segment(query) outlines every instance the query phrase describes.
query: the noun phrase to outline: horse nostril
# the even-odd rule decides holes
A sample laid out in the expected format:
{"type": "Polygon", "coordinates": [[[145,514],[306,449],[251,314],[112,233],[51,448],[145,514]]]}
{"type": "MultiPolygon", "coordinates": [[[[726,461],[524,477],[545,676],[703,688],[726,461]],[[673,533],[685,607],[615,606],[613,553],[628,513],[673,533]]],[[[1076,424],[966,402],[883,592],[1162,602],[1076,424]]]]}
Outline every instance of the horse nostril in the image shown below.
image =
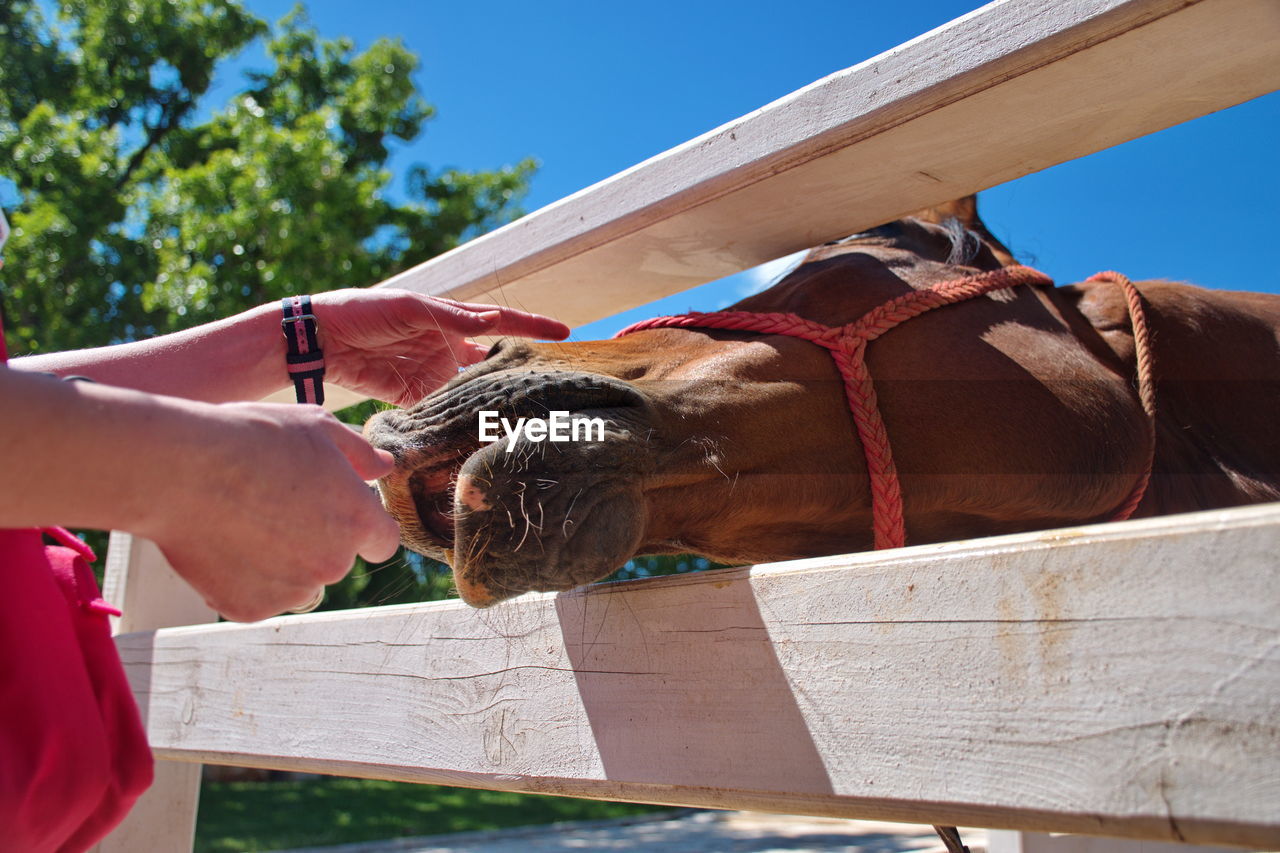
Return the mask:
{"type": "Polygon", "coordinates": [[[482,511],[491,509],[485,490],[478,486],[473,478],[467,474],[459,474],[455,490],[456,501],[472,511],[482,511]]]}

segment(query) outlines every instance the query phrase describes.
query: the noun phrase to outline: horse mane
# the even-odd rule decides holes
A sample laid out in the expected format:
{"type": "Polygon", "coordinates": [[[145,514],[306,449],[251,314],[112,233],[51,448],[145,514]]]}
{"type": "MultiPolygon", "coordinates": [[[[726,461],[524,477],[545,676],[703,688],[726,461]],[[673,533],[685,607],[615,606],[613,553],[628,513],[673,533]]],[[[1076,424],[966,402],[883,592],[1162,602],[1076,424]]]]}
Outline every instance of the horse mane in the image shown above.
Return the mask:
{"type": "Polygon", "coordinates": [[[956,217],[952,216],[943,220],[940,224],[945,230],[951,242],[951,250],[946,260],[949,265],[965,266],[974,260],[983,247],[983,239],[981,235],[969,228],[956,217]]]}

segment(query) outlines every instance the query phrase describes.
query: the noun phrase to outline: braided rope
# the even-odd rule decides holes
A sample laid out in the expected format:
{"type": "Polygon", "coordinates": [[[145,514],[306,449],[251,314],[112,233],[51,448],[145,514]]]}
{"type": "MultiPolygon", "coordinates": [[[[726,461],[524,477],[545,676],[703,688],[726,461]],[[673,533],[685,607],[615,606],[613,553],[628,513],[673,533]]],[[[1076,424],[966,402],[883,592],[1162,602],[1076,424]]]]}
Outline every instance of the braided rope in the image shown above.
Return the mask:
{"type": "MultiPolygon", "coordinates": [[[[959,279],[948,280],[896,297],[874,308],[852,323],[832,327],[785,312],[762,313],[743,311],[693,312],[644,320],[622,329],[615,337],[655,328],[704,328],[786,335],[803,339],[828,349],[840,373],[855,427],[863,447],[870,480],[875,549],[902,547],[906,542],[902,491],[887,431],[879,409],[874,383],[865,359],[868,344],[899,324],[926,312],[995,291],[1025,284],[1053,285],[1049,276],[1026,266],[1012,266],[959,279]]],[[[1139,380],[1144,406],[1152,420],[1151,429],[1154,437],[1154,397],[1150,389],[1151,366],[1146,326],[1135,288],[1119,273],[1102,273],[1098,276],[1116,276],[1123,281],[1137,338],[1141,326],[1142,341],[1139,345],[1139,380]]],[[[1146,486],[1146,477],[1121,509],[1126,519],[1140,501],[1146,486]]]]}
{"type": "Polygon", "coordinates": [[[1143,468],[1133,489],[1111,518],[1116,521],[1129,519],[1144,497],[1149,483],[1153,467],[1156,435],[1156,410],[1154,380],[1154,360],[1150,340],[1150,334],[1140,294],[1127,276],[1115,271],[1104,271],[1091,276],[1087,281],[1108,282],[1119,285],[1125,298],[1133,333],[1135,346],[1137,389],[1140,403],[1147,417],[1145,426],[1148,440],[1148,452],[1143,468]]]}

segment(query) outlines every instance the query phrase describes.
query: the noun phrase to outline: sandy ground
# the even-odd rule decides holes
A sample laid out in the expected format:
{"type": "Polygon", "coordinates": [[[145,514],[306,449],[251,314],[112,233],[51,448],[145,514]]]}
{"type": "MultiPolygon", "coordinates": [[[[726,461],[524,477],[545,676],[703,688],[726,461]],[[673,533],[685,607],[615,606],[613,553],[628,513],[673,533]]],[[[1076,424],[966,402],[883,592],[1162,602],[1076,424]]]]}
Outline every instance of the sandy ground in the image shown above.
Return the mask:
{"type": "MultiPolygon", "coordinates": [[[[684,811],[675,813],[604,821],[581,822],[480,833],[464,833],[292,850],[285,853],[475,853],[591,853],[595,851],[630,851],[634,853],[758,853],[814,851],[856,853],[915,853],[919,851],[945,851],[931,827],[922,825],[775,815],[755,812],[684,811]]],[[[962,838],[974,853],[984,853],[988,836],[984,830],[961,828],[962,838]]]]}

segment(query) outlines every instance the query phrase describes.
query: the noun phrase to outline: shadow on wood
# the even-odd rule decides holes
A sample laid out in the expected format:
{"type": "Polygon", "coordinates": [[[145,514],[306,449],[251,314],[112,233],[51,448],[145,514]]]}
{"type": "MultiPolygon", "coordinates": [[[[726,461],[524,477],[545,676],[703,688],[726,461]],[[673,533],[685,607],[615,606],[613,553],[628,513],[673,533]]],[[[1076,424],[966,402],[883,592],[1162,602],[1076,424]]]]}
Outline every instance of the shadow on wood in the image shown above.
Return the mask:
{"type": "Polygon", "coordinates": [[[659,785],[700,786],[709,779],[732,780],[736,789],[831,795],[833,786],[775,649],[745,569],[717,573],[717,582],[703,585],[704,605],[691,609],[682,588],[668,586],[608,588],[557,596],[556,605],[565,647],[604,772],[608,780],[659,785]]]}

